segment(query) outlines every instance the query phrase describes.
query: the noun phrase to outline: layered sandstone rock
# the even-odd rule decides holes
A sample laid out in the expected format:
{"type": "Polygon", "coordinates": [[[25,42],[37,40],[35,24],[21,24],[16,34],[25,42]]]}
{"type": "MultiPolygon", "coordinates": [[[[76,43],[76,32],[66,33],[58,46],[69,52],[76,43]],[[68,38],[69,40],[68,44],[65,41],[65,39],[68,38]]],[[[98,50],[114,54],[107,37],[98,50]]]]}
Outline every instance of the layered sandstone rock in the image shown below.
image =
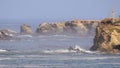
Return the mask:
{"type": "Polygon", "coordinates": [[[32,34],[32,30],[31,26],[24,24],[22,26],[21,24],[20,30],[21,28],[21,33],[24,34],[32,34]]]}
{"type": "Polygon", "coordinates": [[[102,21],[101,24],[102,25],[99,25],[96,29],[96,34],[94,40],[94,44],[91,48],[91,50],[105,52],[114,53],[118,53],[119,52],[120,54],[120,25],[115,25],[120,23],[119,21],[113,22],[111,21],[113,20],[108,19],[107,21],[106,19],[102,21]]]}
{"type": "Polygon", "coordinates": [[[36,31],[38,33],[44,34],[48,33],[52,34],[50,33],[55,33],[57,29],[57,25],[55,24],[43,23],[44,24],[40,24],[36,31]]]}
{"type": "MultiPolygon", "coordinates": [[[[48,23],[43,23],[39,25],[36,31],[37,33],[42,34],[74,34],[85,35],[90,32],[95,32],[92,30],[95,30],[96,26],[98,25],[99,21],[95,21],[81,20],[74,20],[72,21],[63,22],[57,23],[50,23],[52,24],[48,23]]],[[[92,34],[94,33],[90,33],[92,34]]]]}

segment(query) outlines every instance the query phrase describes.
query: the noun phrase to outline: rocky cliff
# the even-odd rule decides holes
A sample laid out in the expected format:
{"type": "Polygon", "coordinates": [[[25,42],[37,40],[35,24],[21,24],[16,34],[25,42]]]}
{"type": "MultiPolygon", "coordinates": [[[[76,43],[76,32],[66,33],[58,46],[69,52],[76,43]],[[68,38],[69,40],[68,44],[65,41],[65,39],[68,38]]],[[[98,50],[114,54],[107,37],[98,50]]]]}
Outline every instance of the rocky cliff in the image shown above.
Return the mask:
{"type": "Polygon", "coordinates": [[[74,35],[79,34],[80,35],[84,35],[88,34],[88,33],[92,35],[93,33],[94,35],[94,31],[99,22],[100,21],[90,20],[75,20],[71,21],[57,23],[43,23],[39,25],[36,31],[36,33],[41,34],[70,34],[74,35]]]}
{"type": "Polygon", "coordinates": [[[81,36],[85,35],[84,36],[88,35],[89,36],[94,35],[94,31],[99,22],[98,20],[74,20],[70,21],[63,22],[49,23],[42,23],[37,27],[36,32],[32,31],[32,30],[31,26],[30,26],[26,24],[22,24],[20,27],[20,32],[17,33],[17,31],[15,34],[13,30],[8,30],[10,29],[4,30],[0,30],[0,39],[6,38],[7,40],[8,36],[10,38],[12,37],[9,35],[13,35],[15,36],[23,34],[29,34],[34,36],[41,35],[52,35],[56,34],[54,35],[59,34],[72,35],[76,36],[76,35],[78,36],[83,35],[81,36]]]}
{"type": "Polygon", "coordinates": [[[96,34],[94,40],[94,44],[91,48],[91,50],[96,51],[106,52],[111,53],[120,53],[120,24],[119,26],[120,22],[120,20],[118,17],[118,20],[117,18],[115,22],[112,22],[112,19],[106,19],[102,21],[101,22],[97,28],[96,29],[96,34]]]}

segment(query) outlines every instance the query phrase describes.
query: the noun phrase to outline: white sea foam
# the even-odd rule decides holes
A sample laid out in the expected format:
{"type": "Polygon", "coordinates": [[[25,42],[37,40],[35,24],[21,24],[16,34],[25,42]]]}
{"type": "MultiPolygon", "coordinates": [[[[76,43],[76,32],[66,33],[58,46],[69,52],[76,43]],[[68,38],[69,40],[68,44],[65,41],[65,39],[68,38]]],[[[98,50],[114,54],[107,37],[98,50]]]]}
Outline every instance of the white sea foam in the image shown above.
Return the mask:
{"type": "Polygon", "coordinates": [[[55,34],[57,35],[40,35],[39,38],[48,37],[63,37],[68,38],[72,38],[74,36],[63,35],[59,35],[55,34]]]}
{"type": "Polygon", "coordinates": [[[96,52],[84,49],[77,45],[75,47],[70,49],[71,48],[66,49],[62,49],[52,50],[46,50],[43,52],[48,53],[67,53],[74,52],[87,53],[98,53],[96,52]]]}
{"type": "Polygon", "coordinates": [[[16,37],[23,38],[30,38],[34,36],[31,35],[20,35],[16,37]]]}
{"type": "Polygon", "coordinates": [[[64,35],[56,35],[58,34],[52,36],[57,37],[70,37],[72,36],[64,35]]]}
{"type": "Polygon", "coordinates": [[[8,50],[1,49],[0,48],[0,53],[8,52],[6,51],[8,50]]]}
{"type": "Polygon", "coordinates": [[[66,53],[73,52],[77,52],[75,51],[70,51],[66,49],[59,49],[57,50],[45,50],[44,53],[66,53]]]}

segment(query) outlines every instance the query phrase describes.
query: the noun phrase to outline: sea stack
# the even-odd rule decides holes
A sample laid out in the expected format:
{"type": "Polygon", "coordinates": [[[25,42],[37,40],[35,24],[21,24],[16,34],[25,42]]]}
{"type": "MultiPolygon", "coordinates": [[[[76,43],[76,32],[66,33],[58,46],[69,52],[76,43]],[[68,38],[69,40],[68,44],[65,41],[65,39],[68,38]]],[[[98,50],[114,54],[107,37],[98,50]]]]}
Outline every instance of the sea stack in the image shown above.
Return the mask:
{"type": "Polygon", "coordinates": [[[21,24],[20,30],[21,28],[21,33],[24,34],[32,34],[32,30],[31,26],[27,25],[28,24],[23,24],[22,26],[21,24]]]}
{"type": "Polygon", "coordinates": [[[114,23],[112,18],[108,18],[103,20],[102,20],[100,24],[97,26],[96,30],[96,34],[94,40],[94,44],[90,49],[90,50],[97,51],[105,52],[110,53],[120,53],[120,18],[115,18],[114,21],[115,21],[114,23]]]}

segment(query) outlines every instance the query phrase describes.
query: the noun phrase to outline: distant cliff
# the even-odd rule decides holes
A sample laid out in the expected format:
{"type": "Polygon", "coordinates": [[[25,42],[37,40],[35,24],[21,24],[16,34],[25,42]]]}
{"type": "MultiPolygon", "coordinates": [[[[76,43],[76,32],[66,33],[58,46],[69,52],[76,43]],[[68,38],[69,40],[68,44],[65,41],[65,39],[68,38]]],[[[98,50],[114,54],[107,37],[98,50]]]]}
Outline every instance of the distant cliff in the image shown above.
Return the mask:
{"type": "Polygon", "coordinates": [[[115,22],[113,22],[111,18],[109,19],[105,19],[102,21],[101,22],[97,28],[96,29],[96,34],[94,40],[94,44],[91,48],[91,50],[96,51],[106,52],[111,53],[120,53],[120,18],[115,19],[115,22]]]}
{"type": "Polygon", "coordinates": [[[89,33],[89,35],[92,34],[90,35],[94,34],[94,31],[99,22],[98,20],[75,20],[71,21],[64,22],[54,23],[43,23],[39,25],[36,31],[36,33],[41,34],[45,34],[43,35],[50,34],[65,34],[74,35],[78,34],[81,35],[85,35],[89,33]]]}
{"type": "Polygon", "coordinates": [[[98,20],[74,20],[70,21],[63,22],[49,23],[43,23],[39,24],[39,25],[36,29],[36,31],[32,31],[32,26],[29,26],[29,24],[22,24],[20,27],[20,32],[15,32],[17,33],[10,32],[13,31],[13,30],[8,29],[4,30],[0,29],[0,39],[6,39],[19,35],[24,34],[22,35],[27,34],[29,34],[34,36],[41,35],[53,35],[58,34],[58,35],[62,34],[67,35],[72,35],[77,36],[75,35],[80,36],[89,36],[94,35],[95,29],[98,24],[100,21],[98,20]],[[10,36],[11,35],[13,36],[10,36]]]}

